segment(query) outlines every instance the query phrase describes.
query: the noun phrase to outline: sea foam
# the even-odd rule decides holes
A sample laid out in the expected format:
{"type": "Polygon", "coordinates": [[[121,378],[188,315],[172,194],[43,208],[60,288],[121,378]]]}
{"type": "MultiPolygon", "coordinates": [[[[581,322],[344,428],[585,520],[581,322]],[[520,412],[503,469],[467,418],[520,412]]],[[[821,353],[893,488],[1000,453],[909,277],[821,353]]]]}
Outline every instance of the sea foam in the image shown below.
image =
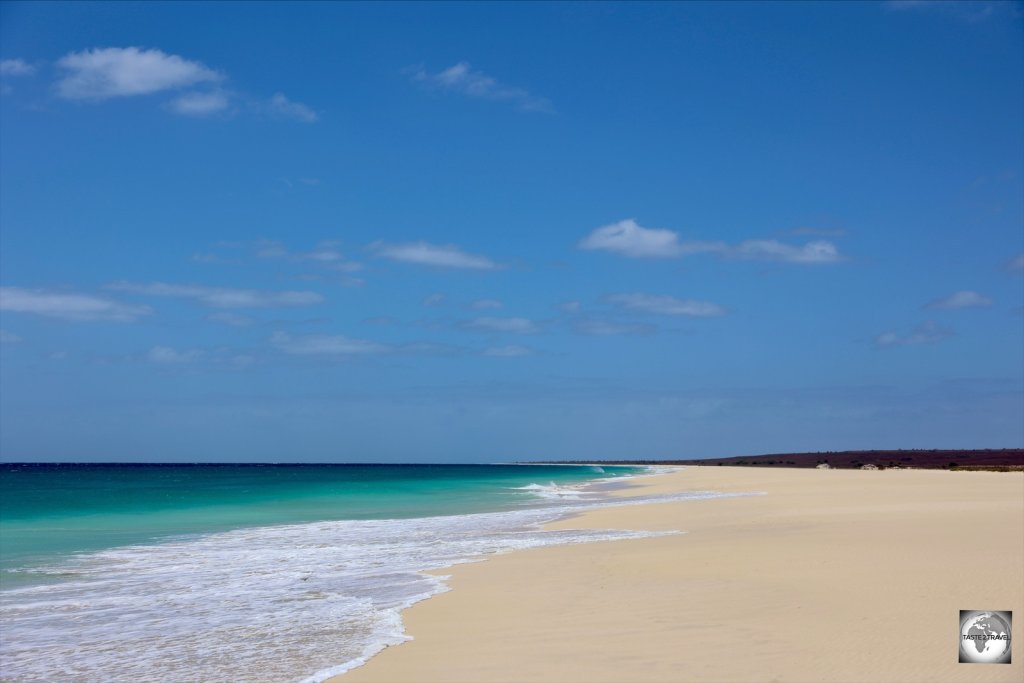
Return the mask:
{"type": "Polygon", "coordinates": [[[407,641],[400,615],[403,608],[447,589],[443,577],[423,573],[523,548],[658,536],[666,532],[591,530],[544,531],[540,526],[567,513],[598,507],[717,497],[724,495],[710,492],[666,496],[594,500],[551,495],[549,484],[527,489],[547,498],[544,507],[501,512],[393,520],[334,521],[243,529],[146,545],[136,545],[80,555],[58,565],[34,570],[60,580],[50,583],[0,592],[0,619],[4,631],[0,665],[4,681],[139,681],[301,681],[314,683],[357,666],[387,646],[407,641]]]}

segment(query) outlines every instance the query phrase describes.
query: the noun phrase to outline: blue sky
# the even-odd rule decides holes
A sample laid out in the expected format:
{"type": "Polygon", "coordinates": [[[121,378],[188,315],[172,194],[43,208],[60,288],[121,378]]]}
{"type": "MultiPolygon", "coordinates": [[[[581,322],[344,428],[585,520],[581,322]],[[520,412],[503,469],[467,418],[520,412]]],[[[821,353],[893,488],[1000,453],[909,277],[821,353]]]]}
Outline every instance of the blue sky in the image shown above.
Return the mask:
{"type": "Polygon", "coordinates": [[[464,461],[698,457],[809,450],[1024,446],[1024,13],[1020,4],[987,2],[581,4],[3,3],[0,16],[0,459],[13,460],[268,461],[464,461]]]}

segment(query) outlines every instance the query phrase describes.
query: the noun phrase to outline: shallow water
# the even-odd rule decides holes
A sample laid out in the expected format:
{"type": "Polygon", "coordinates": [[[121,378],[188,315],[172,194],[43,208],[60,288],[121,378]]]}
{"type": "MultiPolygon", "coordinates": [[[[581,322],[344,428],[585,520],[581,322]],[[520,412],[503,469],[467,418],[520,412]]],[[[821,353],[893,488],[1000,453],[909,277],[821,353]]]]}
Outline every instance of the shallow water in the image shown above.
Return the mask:
{"type": "MultiPolygon", "coordinates": [[[[340,519],[245,527],[77,553],[18,571],[32,580],[0,591],[0,617],[4,631],[0,663],[4,681],[40,681],[54,679],[119,682],[151,679],[156,671],[164,681],[316,681],[356,666],[386,646],[404,641],[400,609],[446,589],[442,578],[423,573],[515,549],[656,535],[645,531],[543,531],[541,525],[566,514],[596,507],[717,496],[711,492],[652,498],[610,499],[588,483],[598,480],[580,471],[557,484],[554,470],[543,468],[544,475],[531,482],[498,477],[502,485],[492,490],[494,511],[379,519],[340,519]]],[[[460,485],[437,486],[436,496],[448,490],[460,485]]],[[[455,495],[446,504],[466,504],[455,495]]],[[[405,514],[413,508],[408,503],[399,508],[405,514]]],[[[416,489],[408,480],[402,487],[416,489]]]]}

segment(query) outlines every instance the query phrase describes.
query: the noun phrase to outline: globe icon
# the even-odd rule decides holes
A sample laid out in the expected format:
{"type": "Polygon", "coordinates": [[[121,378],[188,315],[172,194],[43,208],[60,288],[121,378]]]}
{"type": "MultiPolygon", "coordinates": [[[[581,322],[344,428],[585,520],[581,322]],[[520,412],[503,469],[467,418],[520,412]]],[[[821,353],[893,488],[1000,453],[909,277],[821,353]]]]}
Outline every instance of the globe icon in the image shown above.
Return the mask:
{"type": "Polygon", "coordinates": [[[975,612],[970,614],[961,622],[960,639],[961,662],[986,663],[1009,662],[1011,644],[1009,623],[999,613],[991,612],[975,612]]]}

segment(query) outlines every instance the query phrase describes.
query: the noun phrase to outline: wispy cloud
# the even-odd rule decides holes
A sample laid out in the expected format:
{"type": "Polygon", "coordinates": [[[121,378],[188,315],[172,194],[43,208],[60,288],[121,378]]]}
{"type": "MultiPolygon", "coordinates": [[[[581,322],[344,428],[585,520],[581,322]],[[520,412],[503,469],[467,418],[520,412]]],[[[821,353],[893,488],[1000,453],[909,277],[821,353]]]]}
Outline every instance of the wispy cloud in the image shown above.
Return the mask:
{"type": "Polygon", "coordinates": [[[732,247],[725,247],[721,252],[725,257],[741,259],[771,261],[805,264],[813,264],[834,263],[843,260],[836,246],[832,242],[822,240],[810,242],[803,245],[791,245],[772,240],[749,240],[732,247]]]}
{"type": "Polygon", "coordinates": [[[273,291],[229,288],[161,283],[140,283],[119,282],[106,285],[108,289],[152,296],[192,299],[204,305],[215,308],[231,309],[248,308],[279,308],[308,306],[322,302],[324,298],[319,294],[311,291],[273,291]]]}
{"type": "Polygon", "coordinates": [[[632,323],[624,323],[605,319],[588,317],[572,321],[571,325],[573,333],[589,336],[647,335],[657,331],[657,327],[648,324],[632,323]]]}
{"type": "Polygon", "coordinates": [[[550,101],[545,98],[534,95],[524,88],[509,86],[501,83],[496,79],[480,71],[474,71],[468,63],[463,61],[436,73],[429,73],[422,65],[410,67],[407,71],[414,81],[431,88],[460,94],[468,97],[487,100],[507,102],[524,111],[549,113],[553,111],[550,101]]]}
{"type": "Polygon", "coordinates": [[[344,256],[338,249],[339,243],[335,241],[327,241],[319,243],[313,250],[307,252],[301,252],[296,256],[301,260],[311,260],[323,263],[335,263],[344,260],[344,256]]]}
{"type": "Polygon", "coordinates": [[[180,349],[167,345],[156,345],[143,354],[127,356],[125,360],[136,361],[145,361],[169,369],[181,370],[187,368],[201,367],[207,369],[212,368],[240,370],[260,362],[260,357],[252,353],[226,347],[220,347],[205,349],[200,348],[180,349]]]}
{"type": "Polygon", "coordinates": [[[875,344],[880,347],[916,345],[935,343],[946,339],[954,334],[951,330],[934,321],[926,321],[916,326],[910,333],[902,334],[892,331],[887,331],[875,337],[875,344]]]}
{"type": "Polygon", "coordinates": [[[33,75],[36,71],[36,67],[19,58],[9,59],[0,60],[0,77],[24,77],[33,75]]]}
{"type": "Polygon", "coordinates": [[[993,302],[990,298],[984,296],[974,291],[967,290],[963,290],[952,293],[948,296],[934,300],[925,305],[925,309],[952,309],[985,308],[992,306],[993,302]]]}
{"type": "Polygon", "coordinates": [[[848,232],[844,229],[838,228],[834,229],[807,227],[799,227],[788,231],[788,234],[795,236],[839,237],[845,236],[848,232]]]}
{"type": "Polygon", "coordinates": [[[466,321],[461,325],[468,329],[492,332],[518,334],[535,334],[540,331],[540,327],[535,321],[521,317],[489,317],[485,316],[466,321]]]}
{"type": "Polygon", "coordinates": [[[14,88],[10,81],[19,78],[26,78],[33,75],[36,71],[36,67],[28,63],[21,59],[5,59],[0,61],[0,94],[7,95],[13,92],[14,88]]]}
{"type": "Polygon", "coordinates": [[[192,92],[186,93],[172,101],[170,105],[171,109],[180,115],[200,117],[213,115],[227,110],[230,104],[229,97],[220,90],[207,92],[192,92]]]}
{"type": "Polygon", "coordinates": [[[486,270],[494,270],[500,268],[498,264],[484,256],[463,251],[460,247],[451,244],[443,245],[437,245],[422,241],[414,242],[393,244],[378,242],[368,245],[370,249],[380,256],[398,261],[443,268],[486,270]]]}
{"type": "MultiPolygon", "coordinates": [[[[940,2],[933,0],[885,0],[884,7],[890,11],[897,11],[918,10],[932,8],[940,4],[940,2]]],[[[942,0],[942,3],[954,1],[952,0],[942,0]]]]}
{"type": "Polygon", "coordinates": [[[238,265],[238,260],[226,258],[215,253],[207,252],[197,252],[192,255],[190,260],[196,263],[215,264],[227,264],[238,265]]]}
{"type": "Polygon", "coordinates": [[[888,12],[933,12],[945,14],[960,20],[971,23],[985,20],[1001,14],[1007,16],[1020,17],[1019,10],[1016,3],[1003,0],[889,0],[883,5],[888,12]]]}
{"type": "Polygon", "coordinates": [[[437,307],[443,305],[446,298],[444,294],[440,293],[432,293],[422,300],[421,304],[426,307],[437,307]]]}
{"type": "Polygon", "coordinates": [[[581,302],[577,301],[566,301],[557,305],[557,308],[564,313],[572,314],[577,313],[581,310],[582,306],[581,302]]]}
{"type": "Polygon", "coordinates": [[[185,364],[190,363],[201,358],[205,353],[201,350],[195,349],[183,351],[179,351],[171,347],[165,346],[154,346],[146,355],[147,359],[152,362],[160,364],[185,364]]]}
{"type": "Polygon", "coordinates": [[[832,242],[822,240],[814,241],[801,245],[792,245],[773,240],[749,240],[733,245],[720,241],[682,241],[676,231],[666,229],[655,229],[642,227],[633,219],[628,219],[597,228],[579,242],[578,247],[584,250],[601,250],[636,258],[673,258],[702,253],[715,254],[723,258],[784,262],[805,264],[832,263],[844,260],[838,249],[832,242]]]}
{"type": "Polygon", "coordinates": [[[313,262],[340,272],[351,273],[362,269],[364,265],[358,262],[347,260],[341,249],[341,242],[337,240],[325,240],[318,242],[312,250],[303,252],[292,252],[279,241],[262,239],[255,243],[255,253],[258,258],[269,259],[285,259],[296,262],[313,262]]]}
{"type": "Polygon", "coordinates": [[[526,346],[516,345],[507,345],[498,347],[491,347],[484,350],[481,355],[493,357],[502,357],[506,358],[513,357],[520,357],[534,354],[534,350],[526,346]]]}
{"type": "Polygon", "coordinates": [[[0,310],[19,313],[28,313],[50,317],[76,321],[107,321],[128,322],[153,312],[149,307],[125,304],[112,300],[91,295],[56,292],[15,287],[0,287],[0,310]]]}
{"type": "Polygon", "coordinates": [[[281,243],[275,240],[269,240],[261,239],[256,244],[256,258],[285,258],[290,256],[288,249],[281,243]]]}
{"type": "Polygon", "coordinates": [[[280,350],[286,353],[298,355],[327,356],[345,356],[374,354],[389,351],[390,347],[376,342],[339,335],[325,335],[321,334],[293,336],[283,332],[275,332],[271,338],[271,343],[280,350]]]}
{"type": "Polygon", "coordinates": [[[500,301],[493,299],[481,299],[473,301],[469,304],[469,308],[475,310],[499,309],[503,306],[500,301]]]}
{"type": "Polygon", "coordinates": [[[6,330],[0,329],[0,343],[16,343],[22,341],[22,337],[6,330]]]}
{"type": "Polygon", "coordinates": [[[253,325],[256,321],[251,317],[227,311],[220,311],[207,315],[205,319],[209,321],[231,326],[236,327],[244,327],[253,325]]]}
{"type": "Polygon", "coordinates": [[[1009,260],[1005,265],[1006,269],[1012,272],[1020,273],[1024,273],[1024,253],[1020,253],[1009,260]]]}
{"type": "Polygon", "coordinates": [[[111,98],[144,95],[192,86],[198,83],[221,81],[223,76],[201,63],[155,49],[143,49],[136,47],[121,48],[112,47],[93,49],[69,53],[56,63],[66,74],[57,82],[57,92],[63,98],[76,100],[99,101],[111,98]]]}
{"type": "Polygon", "coordinates": [[[726,309],[714,303],[689,299],[680,299],[666,295],[656,295],[640,293],[623,293],[610,295],[606,298],[608,302],[630,310],[673,316],[702,317],[715,317],[722,316],[727,313],[726,309]]]}
{"type": "Polygon", "coordinates": [[[271,114],[305,123],[315,123],[319,118],[318,113],[308,106],[302,103],[290,100],[283,94],[279,92],[273,95],[267,103],[266,108],[271,114]]]}

